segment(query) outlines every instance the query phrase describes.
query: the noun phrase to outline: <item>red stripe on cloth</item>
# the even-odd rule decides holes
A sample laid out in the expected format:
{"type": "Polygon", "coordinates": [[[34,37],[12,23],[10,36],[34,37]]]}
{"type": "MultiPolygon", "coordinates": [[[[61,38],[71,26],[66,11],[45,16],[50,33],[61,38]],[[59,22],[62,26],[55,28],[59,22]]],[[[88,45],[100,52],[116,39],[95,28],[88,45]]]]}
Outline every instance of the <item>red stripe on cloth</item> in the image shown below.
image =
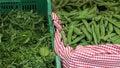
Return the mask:
{"type": "Polygon", "coordinates": [[[114,44],[110,45],[112,44],[107,44],[105,47],[103,44],[103,48],[107,50],[108,48],[108,52],[112,54],[120,54],[120,46],[112,45],[114,44]]]}
{"type": "MultiPolygon", "coordinates": [[[[73,58],[71,58],[71,63],[73,63],[73,66],[75,62],[81,63],[83,59],[80,58],[85,58],[85,61],[83,61],[87,63],[89,61],[90,62],[91,59],[90,59],[91,57],[87,57],[87,58],[85,56],[80,56],[80,54],[75,57],[76,53],[74,54],[73,58]],[[76,61],[74,62],[74,61],[76,61]],[[87,60],[86,60],[87,59],[87,60]]],[[[94,59],[97,59],[97,61],[100,61],[98,60],[99,58],[94,58],[94,59]]],[[[93,59],[92,59],[92,62],[98,63],[94,61],[93,61],[93,59]]],[[[110,64],[106,62],[106,64],[110,64]]],[[[115,64],[118,62],[115,62],[115,64]]],[[[102,57],[104,57],[103,55],[102,57]]],[[[105,61],[102,61],[105,62],[105,61]]],[[[114,62],[112,61],[112,62],[114,62]]],[[[111,57],[110,57],[111,58],[111,57]]],[[[120,61],[120,60],[119,60],[120,61]]],[[[120,63],[119,64],[120,64],[120,63]]],[[[103,66],[103,65],[102,65],[103,66]]],[[[115,66],[115,65],[114,66],[115,66]]]]}
{"type": "Polygon", "coordinates": [[[55,50],[57,51],[56,53],[59,54],[59,51],[63,51],[63,49],[61,49],[62,45],[60,45],[60,43],[59,42],[61,42],[57,40],[58,37],[56,36],[56,38],[55,38],[55,46],[56,46],[56,49],[55,50]],[[60,48],[61,50],[59,50],[60,48]],[[60,46],[61,46],[61,47],[60,46]],[[58,50],[58,51],[57,51],[58,50]]]}
{"type": "Polygon", "coordinates": [[[59,47],[56,45],[58,45],[56,36],[55,34],[54,43],[54,49],[57,55],[58,53],[59,55],[59,47]]]}
{"type": "Polygon", "coordinates": [[[54,22],[54,24],[57,28],[59,30],[63,29],[62,28],[57,22],[54,22]]]}
{"type": "Polygon", "coordinates": [[[57,39],[58,42],[56,43],[60,44],[56,46],[60,46],[58,47],[62,50],[59,51],[63,51],[65,49],[64,44],[61,43],[61,38],[62,38],[58,30],[56,31],[57,35],[56,33],[57,39]]]}

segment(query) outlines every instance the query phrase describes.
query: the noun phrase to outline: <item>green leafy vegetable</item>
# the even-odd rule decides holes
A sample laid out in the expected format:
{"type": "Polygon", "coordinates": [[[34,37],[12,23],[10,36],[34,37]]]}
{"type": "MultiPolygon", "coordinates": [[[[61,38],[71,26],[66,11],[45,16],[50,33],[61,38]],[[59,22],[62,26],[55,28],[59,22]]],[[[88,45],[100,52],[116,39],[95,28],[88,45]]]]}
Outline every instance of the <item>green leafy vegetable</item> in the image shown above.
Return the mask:
{"type": "Polygon", "coordinates": [[[0,68],[55,68],[55,54],[52,49],[51,43],[51,39],[50,41],[52,35],[49,33],[47,20],[45,16],[39,15],[39,14],[32,11],[12,11],[7,14],[1,14],[0,19],[0,68]]]}

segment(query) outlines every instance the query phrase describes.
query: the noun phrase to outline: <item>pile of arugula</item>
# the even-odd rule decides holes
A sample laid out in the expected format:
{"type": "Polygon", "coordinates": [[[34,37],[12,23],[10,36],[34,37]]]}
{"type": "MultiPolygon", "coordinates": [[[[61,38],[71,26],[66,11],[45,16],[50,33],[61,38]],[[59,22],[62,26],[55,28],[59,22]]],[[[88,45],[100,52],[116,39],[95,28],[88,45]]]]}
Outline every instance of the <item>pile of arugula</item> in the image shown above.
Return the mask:
{"type": "Polygon", "coordinates": [[[46,17],[42,16],[37,13],[35,13],[32,11],[10,11],[9,13],[5,14],[0,13],[0,68],[55,68],[55,62],[54,64],[55,54],[53,50],[51,45],[51,41],[50,40],[52,35],[49,33],[48,26],[50,25],[48,25],[46,17]]]}

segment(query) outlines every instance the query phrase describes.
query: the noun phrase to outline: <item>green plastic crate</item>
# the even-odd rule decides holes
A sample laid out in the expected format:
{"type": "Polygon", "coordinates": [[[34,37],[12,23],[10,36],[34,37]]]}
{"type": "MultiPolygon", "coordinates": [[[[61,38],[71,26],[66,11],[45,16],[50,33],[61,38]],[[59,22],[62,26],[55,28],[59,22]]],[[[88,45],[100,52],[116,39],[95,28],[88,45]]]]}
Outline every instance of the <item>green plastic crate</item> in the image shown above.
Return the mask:
{"type": "MultiPolygon", "coordinates": [[[[50,30],[50,34],[51,32],[54,36],[54,28],[52,23],[51,12],[52,11],[51,8],[51,0],[0,0],[0,10],[2,10],[4,12],[9,12],[11,10],[33,10],[39,13],[48,17],[48,23],[50,24],[49,28],[50,30]]],[[[58,56],[56,56],[56,68],[61,68],[61,66],[60,57],[58,56]]],[[[53,49],[54,47],[54,38],[53,36],[51,40],[52,44],[53,49]]]]}
{"type": "Polygon", "coordinates": [[[49,0],[0,0],[0,9],[5,12],[7,12],[13,9],[18,10],[33,10],[43,14],[47,14],[47,10],[46,12],[48,5],[47,7],[48,1],[49,0]],[[41,10],[42,10],[42,11],[41,12],[41,10]]]}
{"type": "MultiPolygon", "coordinates": [[[[48,19],[50,26],[51,24],[50,28],[50,32],[54,35],[54,27],[52,23],[51,12],[52,11],[51,8],[51,1],[47,2],[49,3],[48,8],[48,19]]],[[[56,56],[56,68],[61,68],[61,65],[60,56],[56,56]]],[[[51,39],[53,48],[54,50],[54,37],[51,39]]]]}
{"type": "Polygon", "coordinates": [[[56,68],[61,68],[60,56],[56,56],[56,68]]]}

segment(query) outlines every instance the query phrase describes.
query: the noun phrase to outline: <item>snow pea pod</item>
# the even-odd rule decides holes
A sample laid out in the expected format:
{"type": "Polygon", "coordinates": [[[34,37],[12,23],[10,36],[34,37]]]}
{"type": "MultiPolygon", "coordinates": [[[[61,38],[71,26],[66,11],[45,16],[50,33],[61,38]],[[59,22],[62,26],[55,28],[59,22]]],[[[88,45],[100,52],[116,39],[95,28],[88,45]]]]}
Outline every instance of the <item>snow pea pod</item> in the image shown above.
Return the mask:
{"type": "Polygon", "coordinates": [[[117,34],[120,35],[120,29],[114,26],[114,29],[117,34]]]}
{"type": "Polygon", "coordinates": [[[86,36],[84,35],[80,35],[82,36],[78,37],[70,43],[70,45],[74,44],[78,42],[80,42],[80,40],[81,40],[86,36]]]}
{"type": "Polygon", "coordinates": [[[101,38],[105,36],[105,27],[103,23],[103,20],[101,20],[100,23],[100,33],[101,31],[100,35],[101,33],[101,38]]]}
{"type": "Polygon", "coordinates": [[[82,20],[82,21],[89,32],[91,33],[91,29],[88,22],[86,20],[82,20]]]}
{"type": "Polygon", "coordinates": [[[107,20],[104,20],[105,28],[107,28],[109,23],[107,20]]]}
{"type": "Polygon", "coordinates": [[[120,36],[118,35],[114,35],[114,36],[110,38],[114,44],[114,40],[115,41],[120,38],[120,36]]]}
{"type": "Polygon", "coordinates": [[[73,40],[78,36],[76,34],[72,36],[72,40],[73,40]]]}
{"type": "Polygon", "coordinates": [[[115,18],[120,19],[120,15],[113,15],[115,18]]]}
{"type": "Polygon", "coordinates": [[[81,29],[83,33],[84,33],[87,38],[87,40],[91,41],[92,40],[92,36],[91,35],[87,30],[85,26],[83,26],[85,25],[81,26],[81,29]]]}
{"type": "Polygon", "coordinates": [[[93,25],[92,26],[92,33],[95,45],[96,43],[97,45],[97,38],[95,33],[95,29],[93,25]]]}
{"type": "Polygon", "coordinates": [[[93,26],[96,28],[94,29],[96,34],[98,44],[99,42],[100,44],[100,29],[99,25],[95,25],[97,26],[93,26]]]}
{"type": "Polygon", "coordinates": [[[0,33],[0,43],[1,43],[3,35],[3,34],[0,33]]]}
{"type": "Polygon", "coordinates": [[[111,18],[106,18],[109,22],[119,28],[120,28],[120,23],[117,21],[111,18]]]}
{"type": "Polygon", "coordinates": [[[116,33],[112,33],[107,35],[102,39],[105,41],[106,41],[112,37],[116,35],[116,33]]]}
{"type": "Polygon", "coordinates": [[[108,25],[109,30],[108,33],[109,35],[113,30],[113,26],[110,22],[108,25]]]}
{"type": "Polygon", "coordinates": [[[62,31],[60,32],[63,40],[65,47],[67,44],[67,39],[65,35],[64,31],[62,31]]]}
{"type": "Polygon", "coordinates": [[[76,27],[74,27],[74,33],[77,35],[84,34],[80,31],[81,30],[76,27]]]}
{"type": "Polygon", "coordinates": [[[68,42],[69,44],[71,42],[72,38],[73,30],[74,26],[72,24],[69,28],[67,36],[68,42]]]}

